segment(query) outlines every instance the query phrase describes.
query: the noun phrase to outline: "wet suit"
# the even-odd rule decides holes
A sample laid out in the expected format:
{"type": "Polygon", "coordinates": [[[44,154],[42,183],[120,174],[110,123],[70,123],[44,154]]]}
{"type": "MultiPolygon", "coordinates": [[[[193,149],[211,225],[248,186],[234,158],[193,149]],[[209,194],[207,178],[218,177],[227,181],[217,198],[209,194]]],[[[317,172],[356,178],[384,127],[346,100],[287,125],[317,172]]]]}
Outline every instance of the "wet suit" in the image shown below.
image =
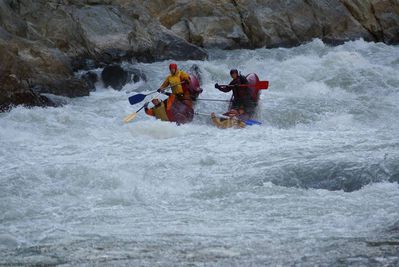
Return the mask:
{"type": "Polygon", "coordinates": [[[241,75],[240,74],[237,78],[232,80],[228,86],[220,86],[217,84],[214,86],[218,89],[223,92],[228,92],[233,91],[233,95],[232,104],[231,108],[234,109],[239,110],[237,109],[243,108],[245,113],[249,114],[250,116],[254,113],[256,105],[256,104],[252,99],[250,92],[250,89],[247,87],[241,87],[238,85],[248,84],[248,81],[245,76],[241,75]]]}

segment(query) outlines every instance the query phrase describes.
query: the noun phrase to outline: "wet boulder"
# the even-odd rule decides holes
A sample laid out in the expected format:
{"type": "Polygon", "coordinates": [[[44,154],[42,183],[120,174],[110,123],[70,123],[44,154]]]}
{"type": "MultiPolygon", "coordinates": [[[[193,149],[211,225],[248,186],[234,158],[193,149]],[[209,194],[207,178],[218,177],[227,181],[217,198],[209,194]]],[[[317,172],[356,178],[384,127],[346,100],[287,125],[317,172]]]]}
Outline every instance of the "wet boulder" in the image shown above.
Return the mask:
{"type": "Polygon", "coordinates": [[[128,83],[132,82],[136,83],[142,80],[146,81],[146,77],[144,73],[136,68],[128,67],[126,69],[121,67],[120,65],[109,65],[104,68],[101,74],[101,77],[105,87],[111,87],[116,90],[120,90],[128,83]]]}
{"type": "Polygon", "coordinates": [[[85,73],[81,76],[81,78],[87,85],[90,91],[94,91],[95,89],[95,84],[98,80],[98,78],[97,74],[91,71],[89,71],[85,73]]]}
{"type": "Polygon", "coordinates": [[[89,84],[85,81],[81,79],[72,77],[67,77],[60,80],[54,79],[49,80],[39,81],[35,84],[34,88],[36,93],[45,94],[51,94],[68,97],[76,97],[89,96],[90,92],[89,84]]]}
{"type": "Polygon", "coordinates": [[[147,78],[145,74],[141,70],[134,68],[130,68],[129,71],[130,76],[132,81],[135,83],[139,82],[140,80],[143,81],[147,81],[147,78]]]}
{"type": "Polygon", "coordinates": [[[0,112],[7,111],[14,106],[23,105],[28,107],[37,106],[57,106],[54,102],[48,98],[37,93],[30,89],[28,83],[24,81],[19,80],[15,75],[11,74],[2,73],[0,76],[0,112]]]}
{"type": "Polygon", "coordinates": [[[109,87],[109,86],[116,90],[121,90],[124,85],[128,82],[128,73],[121,66],[117,65],[109,65],[103,69],[102,74],[101,72],[101,77],[105,87],[109,87]]]}

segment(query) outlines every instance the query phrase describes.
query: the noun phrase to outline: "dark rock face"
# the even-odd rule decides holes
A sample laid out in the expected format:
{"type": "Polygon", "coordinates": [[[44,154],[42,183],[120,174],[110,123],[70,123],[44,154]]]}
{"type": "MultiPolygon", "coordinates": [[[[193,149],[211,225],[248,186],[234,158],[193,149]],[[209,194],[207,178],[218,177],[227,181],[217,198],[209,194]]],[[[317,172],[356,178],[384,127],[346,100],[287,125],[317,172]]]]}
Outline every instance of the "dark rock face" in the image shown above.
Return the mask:
{"type": "Polygon", "coordinates": [[[48,98],[44,96],[39,95],[29,88],[28,84],[17,79],[14,75],[10,74],[2,73],[0,76],[0,87],[1,91],[0,98],[0,112],[8,111],[11,107],[16,105],[35,106],[55,106],[57,105],[48,98]]]}
{"type": "MultiPolygon", "coordinates": [[[[156,19],[149,15],[147,10],[133,1],[112,1],[80,0],[60,1],[0,0],[0,72],[12,75],[19,81],[26,81],[27,85],[23,89],[15,83],[10,83],[8,87],[2,86],[0,93],[0,106],[6,107],[12,104],[45,105],[50,102],[42,101],[45,97],[38,97],[43,93],[47,93],[72,97],[88,95],[94,84],[92,75],[75,78],[73,71],[81,69],[91,69],[97,67],[104,67],[110,64],[124,60],[138,59],[144,61],[150,61],[173,58],[180,59],[204,59],[208,55],[204,50],[189,43],[161,25],[156,19]]],[[[142,78],[142,74],[136,71],[136,75],[130,73],[112,86],[119,89],[131,78],[136,79],[142,78]]]]}
{"type": "Polygon", "coordinates": [[[43,93],[69,97],[77,97],[88,96],[90,92],[90,86],[85,80],[81,79],[77,79],[72,77],[73,78],[68,78],[60,80],[52,80],[42,84],[37,84],[34,88],[37,93],[43,94],[43,93]]]}
{"type": "Polygon", "coordinates": [[[125,69],[118,65],[109,65],[104,68],[101,74],[101,78],[106,88],[107,87],[109,86],[116,90],[120,90],[124,87],[123,86],[132,81],[135,83],[141,81],[139,80],[143,80],[146,81],[146,77],[144,73],[143,74],[140,70],[133,68],[131,68],[125,69]]]}
{"type": "Polygon", "coordinates": [[[118,65],[111,65],[106,67],[105,67],[101,74],[101,77],[105,86],[106,87],[110,86],[114,89],[117,90],[121,90],[124,85],[128,82],[128,74],[123,68],[118,65]]]}
{"type": "Polygon", "coordinates": [[[146,76],[141,70],[134,68],[130,68],[129,67],[128,72],[130,75],[130,81],[133,81],[135,83],[139,82],[140,80],[145,81],[147,81],[147,77],[146,76]]]}
{"type": "Polygon", "coordinates": [[[81,79],[86,82],[90,91],[94,91],[95,89],[95,84],[98,80],[98,77],[96,73],[90,71],[88,72],[87,72],[81,76],[81,79]]]}

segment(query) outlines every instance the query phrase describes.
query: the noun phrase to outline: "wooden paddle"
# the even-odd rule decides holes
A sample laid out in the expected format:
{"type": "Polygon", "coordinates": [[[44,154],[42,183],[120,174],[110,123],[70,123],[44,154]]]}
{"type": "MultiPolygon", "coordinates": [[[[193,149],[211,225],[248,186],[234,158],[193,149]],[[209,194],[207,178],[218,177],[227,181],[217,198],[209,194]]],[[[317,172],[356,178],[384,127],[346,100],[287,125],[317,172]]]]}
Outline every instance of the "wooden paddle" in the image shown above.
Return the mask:
{"type": "Polygon", "coordinates": [[[123,123],[128,123],[135,119],[137,115],[137,113],[141,111],[144,107],[154,99],[158,97],[161,93],[158,94],[149,101],[145,103],[142,107],[135,112],[132,113],[125,117],[123,121],[125,122],[123,123]]]}

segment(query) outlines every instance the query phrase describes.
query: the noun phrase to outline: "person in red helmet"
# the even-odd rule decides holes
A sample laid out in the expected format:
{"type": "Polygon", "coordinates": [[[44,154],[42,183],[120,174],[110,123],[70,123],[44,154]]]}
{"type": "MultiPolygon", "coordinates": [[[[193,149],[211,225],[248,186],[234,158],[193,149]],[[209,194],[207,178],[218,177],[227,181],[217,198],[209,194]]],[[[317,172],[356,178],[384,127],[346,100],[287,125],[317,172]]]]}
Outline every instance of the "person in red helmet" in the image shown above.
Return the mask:
{"type": "Polygon", "coordinates": [[[167,101],[166,111],[169,117],[173,120],[174,114],[173,116],[172,107],[177,100],[183,103],[192,108],[192,103],[188,87],[190,83],[190,77],[185,71],[179,70],[176,63],[171,63],[169,66],[170,73],[162,84],[158,92],[164,93],[165,88],[169,86],[171,87],[172,91],[167,101]]]}
{"type": "Polygon", "coordinates": [[[187,87],[190,83],[190,76],[185,72],[181,70],[178,70],[177,64],[172,62],[169,66],[170,73],[162,84],[159,91],[163,92],[166,87],[171,86],[172,90],[172,94],[179,97],[183,97],[185,96],[185,92],[184,87],[187,87]]]}

